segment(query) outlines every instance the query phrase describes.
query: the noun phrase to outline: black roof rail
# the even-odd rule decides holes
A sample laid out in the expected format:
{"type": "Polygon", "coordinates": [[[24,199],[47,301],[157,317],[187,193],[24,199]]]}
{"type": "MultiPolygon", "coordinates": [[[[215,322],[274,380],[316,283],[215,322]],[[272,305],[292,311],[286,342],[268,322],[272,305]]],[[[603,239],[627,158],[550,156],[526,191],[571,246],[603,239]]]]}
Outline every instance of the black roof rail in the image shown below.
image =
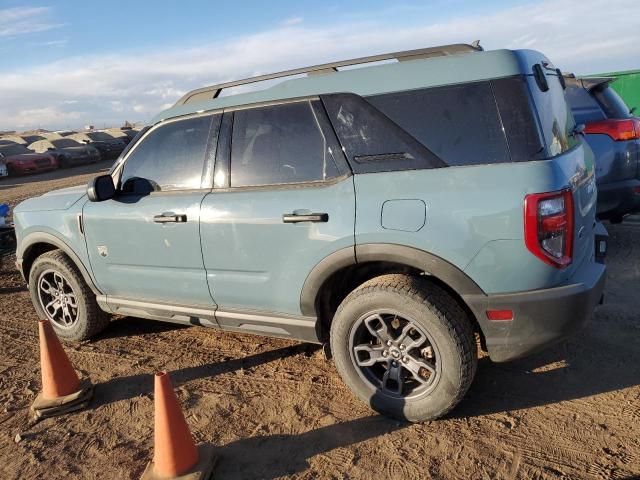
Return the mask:
{"type": "Polygon", "coordinates": [[[313,75],[336,72],[339,67],[343,67],[395,59],[399,61],[405,61],[451,55],[463,53],[483,51],[478,40],[470,44],[454,44],[390,53],[369,56],[300,68],[238,80],[200,88],[188,92],[175,103],[173,107],[201,101],[218,98],[223,89],[280,78],[303,74],[313,75]]]}

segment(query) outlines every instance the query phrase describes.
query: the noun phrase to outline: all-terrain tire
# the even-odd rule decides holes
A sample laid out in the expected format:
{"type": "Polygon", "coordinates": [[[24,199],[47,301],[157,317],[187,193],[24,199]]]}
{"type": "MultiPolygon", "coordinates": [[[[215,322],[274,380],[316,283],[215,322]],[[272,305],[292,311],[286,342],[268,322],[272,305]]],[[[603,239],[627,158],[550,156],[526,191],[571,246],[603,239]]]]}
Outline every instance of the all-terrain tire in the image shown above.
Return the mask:
{"type": "Polygon", "coordinates": [[[42,319],[48,319],[40,300],[39,291],[39,280],[44,273],[50,271],[59,272],[69,285],[75,295],[77,307],[76,320],[69,326],[63,328],[55,322],[50,321],[57,335],[65,341],[78,342],[88,339],[104,330],[109,323],[110,316],[100,309],[96,301],[95,295],[86,283],[75,265],[62,250],[53,250],[43,254],[34,261],[29,274],[29,290],[32,302],[38,315],[42,319]]]}
{"type": "Polygon", "coordinates": [[[473,330],[467,314],[450,294],[438,285],[416,276],[392,274],[377,277],[363,284],[349,294],[338,307],[331,326],[331,348],[336,367],[345,384],[363,401],[382,414],[398,419],[418,422],[436,419],[444,415],[460,402],[472,383],[477,365],[477,347],[473,330]],[[350,336],[359,319],[379,310],[391,310],[404,317],[410,318],[433,339],[439,353],[441,369],[434,387],[424,395],[417,398],[400,398],[387,395],[361,375],[350,351],[350,336]]]}

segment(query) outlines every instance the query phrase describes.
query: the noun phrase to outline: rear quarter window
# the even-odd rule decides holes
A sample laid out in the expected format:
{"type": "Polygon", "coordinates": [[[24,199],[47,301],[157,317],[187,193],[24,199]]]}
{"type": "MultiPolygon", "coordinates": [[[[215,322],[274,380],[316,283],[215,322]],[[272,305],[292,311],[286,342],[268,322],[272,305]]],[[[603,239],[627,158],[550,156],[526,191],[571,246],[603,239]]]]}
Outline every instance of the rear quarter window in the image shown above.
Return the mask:
{"type": "Polygon", "coordinates": [[[367,100],[408,133],[451,166],[498,163],[511,161],[509,152],[499,115],[489,81],[410,91],[367,97],[367,100]]]}

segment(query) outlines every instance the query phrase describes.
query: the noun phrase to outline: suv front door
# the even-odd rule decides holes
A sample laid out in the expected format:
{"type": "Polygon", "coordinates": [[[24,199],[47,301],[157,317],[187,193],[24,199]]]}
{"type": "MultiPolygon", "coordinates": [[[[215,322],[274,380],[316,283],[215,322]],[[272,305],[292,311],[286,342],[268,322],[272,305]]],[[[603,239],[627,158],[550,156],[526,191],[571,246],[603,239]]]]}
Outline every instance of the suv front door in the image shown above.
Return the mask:
{"type": "Polygon", "coordinates": [[[319,100],[303,100],[281,104],[239,109],[233,112],[225,112],[216,162],[214,189],[203,201],[201,227],[203,254],[209,285],[218,305],[216,319],[222,328],[231,330],[261,332],[279,336],[312,339],[315,332],[315,319],[301,317],[300,296],[305,280],[314,267],[325,257],[344,248],[348,255],[353,255],[355,210],[354,184],[345,159],[332,130],[326,127],[328,120],[319,100]]]}
{"type": "Polygon", "coordinates": [[[208,155],[214,155],[221,114],[197,116],[168,122],[151,129],[130,152],[118,172],[118,190],[115,198],[101,202],[87,202],[82,210],[86,242],[92,270],[98,287],[107,295],[107,300],[112,309],[127,304],[129,313],[136,308],[148,311],[155,304],[178,306],[199,307],[213,311],[215,305],[208,289],[201,251],[199,229],[201,203],[205,195],[211,190],[213,161],[209,162],[208,155]]]}

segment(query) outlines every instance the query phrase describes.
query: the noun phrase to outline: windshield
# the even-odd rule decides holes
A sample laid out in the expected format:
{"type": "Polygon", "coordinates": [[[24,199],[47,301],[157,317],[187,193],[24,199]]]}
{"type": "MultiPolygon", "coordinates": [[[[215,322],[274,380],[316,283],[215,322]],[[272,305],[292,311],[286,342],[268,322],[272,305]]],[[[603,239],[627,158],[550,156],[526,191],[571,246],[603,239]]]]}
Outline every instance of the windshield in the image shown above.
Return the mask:
{"type": "Polygon", "coordinates": [[[0,145],[0,152],[6,156],[9,156],[23,154],[29,154],[34,153],[23,145],[15,144],[13,145],[0,145]]]}
{"type": "Polygon", "coordinates": [[[71,139],[65,138],[61,139],[56,139],[51,141],[51,142],[54,146],[59,148],[74,147],[81,146],[81,144],[71,139]]]}

